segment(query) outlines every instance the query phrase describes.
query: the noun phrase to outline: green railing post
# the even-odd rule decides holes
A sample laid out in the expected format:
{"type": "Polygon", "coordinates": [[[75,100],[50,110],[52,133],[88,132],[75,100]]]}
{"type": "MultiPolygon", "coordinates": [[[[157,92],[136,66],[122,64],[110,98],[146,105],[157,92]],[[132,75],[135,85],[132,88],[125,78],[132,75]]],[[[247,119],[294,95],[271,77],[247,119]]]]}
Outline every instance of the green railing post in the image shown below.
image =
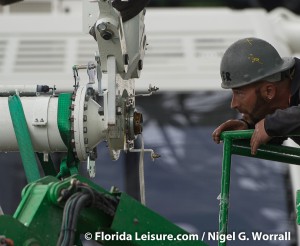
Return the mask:
{"type": "MultiPolygon", "coordinates": [[[[220,235],[223,234],[227,235],[228,215],[229,198],[230,180],[231,158],[231,148],[232,142],[231,138],[225,138],[224,141],[223,152],[222,173],[221,185],[220,204],[219,225],[219,231],[220,235]]],[[[223,241],[218,243],[219,246],[226,246],[226,240],[223,241]]]]}

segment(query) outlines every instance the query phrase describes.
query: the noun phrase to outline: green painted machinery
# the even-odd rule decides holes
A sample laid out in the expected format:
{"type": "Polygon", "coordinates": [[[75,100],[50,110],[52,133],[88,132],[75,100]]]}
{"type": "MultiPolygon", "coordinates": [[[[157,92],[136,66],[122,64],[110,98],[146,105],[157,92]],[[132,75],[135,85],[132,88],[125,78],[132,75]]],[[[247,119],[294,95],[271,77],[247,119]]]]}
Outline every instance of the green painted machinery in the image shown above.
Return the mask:
{"type": "Polygon", "coordinates": [[[18,95],[11,96],[8,101],[12,120],[26,176],[29,183],[23,190],[21,203],[13,216],[0,215],[0,245],[14,246],[59,246],[82,245],[81,238],[92,239],[104,245],[110,246],[127,245],[155,246],[164,245],[181,245],[202,246],[207,244],[202,242],[194,235],[190,234],[167,220],[124,193],[120,193],[116,191],[108,192],[87,179],[78,174],[78,162],[71,150],[72,146],[68,135],[71,131],[69,119],[70,113],[69,107],[71,100],[71,94],[60,94],[59,101],[65,102],[59,108],[57,120],[60,132],[64,136],[68,150],[67,157],[63,159],[60,165],[60,170],[57,174],[51,160],[44,161],[41,153],[37,153],[46,177],[41,179],[21,101],[18,95]]]}
{"type": "Polygon", "coordinates": [[[88,179],[78,175],[74,175],[62,181],[54,177],[50,176],[45,177],[27,185],[22,192],[22,200],[13,217],[6,215],[0,216],[0,228],[1,234],[13,241],[15,246],[33,246],[74,245],[70,242],[73,236],[76,245],[81,245],[80,239],[80,235],[84,235],[88,239],[98,239],[97,241],[103,245],[113,246],[124,245],[139,245],[143,246],[152,245],[179,245],[204,246],[206,244],[193,238],[187,232],[163,218],[124,193],[120,193],[116,191],[108,192],[96,185],[88,179]],[[80,205],[86,195],[88,197],[85,202],[80,205]],[[167,235],[162,239],[162,235],[167,235]]]}
{"type": "MultiPolygon", "coordinates": [[[[18,143],[27,179],[29,183],[23,190],[21,203],[13,216],[4,215],[0,216],[0,234],[8,245],[26,246],[81,245],[81,238],[93,239],[104,245],[112,246],[127,245],[143,245],[148,246],[191,245],[200,246],[206,244],[162,217],[127,195],[116,191],[108,192],[87,179],[78,174],[76,159],[71,152],[67,154],[67,158],[61,162],[60,173],[55,173],[55,169],[51,167],[51,161],[45,162],[40,158],[46,177],[40,178],[21,103],[17,95],[9,99],[11,115],[18,143]]],[[[259,148],[256,155],[252,157],[249,143],[253,130],[225,132],[220,135],[224,143],[222,174],[219,231],[220,235],[227,235],[231,160],[233,154],[283,162],[293,164],[300,164],[300,150],[296,148],[286,146],[264,145],[259,148]]],[[[300,222],[299,216],[300,192],[297,193],[298,224],[300,222]]],[[[226,245],[226,240],[218,243],[222,246],[226,245]]],[[[67,123],[66,132],[70,131],[70,127],[67,123]]],[[[69,142],[67,134],[65,142],[69,142]]]]}

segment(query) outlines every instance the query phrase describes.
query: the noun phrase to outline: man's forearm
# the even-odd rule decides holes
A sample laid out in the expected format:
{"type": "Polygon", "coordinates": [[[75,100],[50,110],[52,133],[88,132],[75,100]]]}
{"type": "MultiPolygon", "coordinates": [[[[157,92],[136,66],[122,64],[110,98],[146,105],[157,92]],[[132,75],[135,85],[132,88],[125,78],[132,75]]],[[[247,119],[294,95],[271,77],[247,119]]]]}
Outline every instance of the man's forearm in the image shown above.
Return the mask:
{"type": "Polygon", "coordinates": [[[295,132],[300,132],[300,106],[295,106],[282,110],[278,109],[272,114],[266,116],[265,121],[265,129],[268,135],[271,136],[285,136],[295,132]]]}

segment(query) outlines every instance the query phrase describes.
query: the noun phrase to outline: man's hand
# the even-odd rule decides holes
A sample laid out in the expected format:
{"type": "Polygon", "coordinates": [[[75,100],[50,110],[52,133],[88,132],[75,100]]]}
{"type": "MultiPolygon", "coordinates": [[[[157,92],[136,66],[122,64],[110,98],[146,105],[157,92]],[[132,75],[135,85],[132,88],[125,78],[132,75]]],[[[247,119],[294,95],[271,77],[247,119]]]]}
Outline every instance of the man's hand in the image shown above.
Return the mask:
{"type": "Polygon", "coordinates": [[[260,145],[266,143],[272,138],[266,133],[264,125],[265,120],[264,119],[260,121],[255,125],[255,129],[250,142],[251,150],[251,154],[254,155],[257,153],[257,150],[260,145]]]}
{"type": "Polygon", "coordinates": [[[218,145],[220,142],[220,136],[223,131],[240,130],[247,130],[248,128],[248,127],[247,123],[240,120],[228,120],[215,129],[213,133],[212,134],[213,141],[217,143],[218,145]]]}

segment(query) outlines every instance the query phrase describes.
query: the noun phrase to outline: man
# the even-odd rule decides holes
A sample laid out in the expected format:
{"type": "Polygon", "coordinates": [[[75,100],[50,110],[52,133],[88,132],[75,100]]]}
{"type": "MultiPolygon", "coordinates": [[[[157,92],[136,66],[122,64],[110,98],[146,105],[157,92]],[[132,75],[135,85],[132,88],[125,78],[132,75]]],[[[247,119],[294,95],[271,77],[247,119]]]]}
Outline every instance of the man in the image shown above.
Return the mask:
{"type": "MultiPolygon", "coordinates": [[[[296,132],[300,133],[300,96],[299,92],[300,84],[300,60],[296,58],[281,58],[275,48],[270,44],[263,40],[255,38],[245,38],[233,43],[226,51],[222,59],[220,69],[222,80],[221,88],[228,89],[232,89],[232,96],[231,107],[242,113],[242,118],[238,120],[232,119],[225,122],[215,129],[212,135],[215,142],[220,144],[220,135],[223,131],[255,129],[250,142],[251,148],[251,153],[255,155],[259,146],[266,143],[276,136],[284,136],[296,132]]],[[[298,144],[300,139],[295,137],[294,139],[298,144]]]]}

